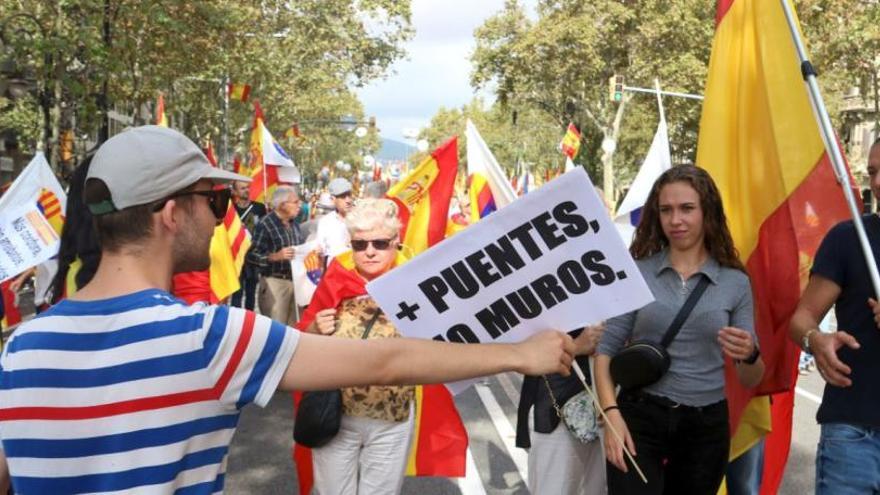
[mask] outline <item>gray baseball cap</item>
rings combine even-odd
[[[252,181],[248,177],[214,167],[195,143],[178,131],[165,127],[150,125],[131,129],[118,134],[102,144],[94,156],[88,171],[87,180],[96,179],[103,181],[110,193],[110,199],[87,205],[94,215],[98,215],[158,201],[193,184],[202,179],[208,179],[218,183],[227,183],[233,181]]]
[[[351,192],[352,188],[352,184],[345,178],[338,177],[329,182],[328,189],[329,193],[333,196],[338,196],[348,192]]]

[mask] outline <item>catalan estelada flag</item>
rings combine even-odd
[[[163,127],[168,127],[168,120],[166,115],[164,97],[161,93],[157,98],[156,113],[156,118],[155,125]]]
[[[770,426],[768,401],[764,397],[749,402],[753,394],[790,393],[794,387],[796,362],[799,350],[788,340],[788,326],[820,241],[830,227],[849,215],[815,120],[781,4],[777,1],[753,0],[720,0],[717,5],[716,28],[700,125],[697,163],[712,175],[721,192],[732,236],[752,280],[756,315],[756,328],[766,369],[764,379],[755,391],[744,390],[738,382],[731,362],[726,364],[726,381],[731,427],[735,434],[730,450],[734,458],[752,446]],[[767,438],[762,493],[776,493],[788,454],[791,426],[789,415],[787,426],[773,419],[773,433]]]
[[[405,249],[414,255],[441,241],[445,236],[449,207],[453,193],[458,164],[457,151],[457,138],[453,137],[439,147],[426,158],[411,172],[388,191],[387,197],[397,203],[403,227],[401,235]]]
[[[250,94],[251,86],[247,84],[239,83],[229,83],[227,88],[229,99],[243,102],[247,102]]]
[[[573,123],[569,123],[566,132],[559,145],[560,151],[571,159],[574,160],[578,153],[581,145],[581,135],[578,129]]]

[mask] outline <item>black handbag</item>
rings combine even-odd
[[[670,367],[671,361],[667,348],[674,338],[709,284],[709,279],[703,275],[700,280],[670,325],[663,338],[659,344],[649,341],[635,341],[626,346],[611,359],[610,366],[610,371],[613,381],[624,390],[634,390],[650,385],[660,380]]]
[[[293,434],[295,442],[309,448],[316,448],[327,444],[338,432],[341,424],[342,412],[342,395],[340,389],[304,392],[296,412]],[[379,308],[367,324],[361,338],[366,339],[381,313]]]

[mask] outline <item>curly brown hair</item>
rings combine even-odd
[[[705,170],[695,166],[685,165],[671,168],[662,174],[655,182],[644,206],[630,251],[634,259],[643,259],[651,256],[668,246],[669,242],[662,230],[659,209],[659,194],[664,185],[677,182],[687,183],[698,193],[703,214],[704,244],[708,252],[720,265],[745,272],[745,268],[734,245],[728,226],[720,194],[712,178]]]

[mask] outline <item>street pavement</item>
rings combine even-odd
[[[526,484],[526,452],[513,446],[516,421],[516,406],[521,379],[519,375],[509,373],[494,376],[484,380],[457,396],[455,400],[470,437],[468,477],[460,479],[430,478],[406,478],[402,492],[406,495],[488,495],[529,494]],[[289,394],[277,393],[265,410],[251,406],[244,411],[230,451],[226,481],[226,494],[281,494],[290,495],[298,493],[296,474],[291,455],[292,433],[292,403]],[[795,403],[793,440],[784,480],[779,492],[783,495],[802,495],[813,492],[815,450],[820,430],[815,423],[815,416],[824,383],[816,371],[800,377]]]

